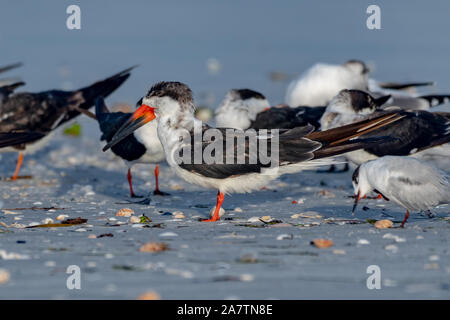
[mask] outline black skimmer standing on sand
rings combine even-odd
[[[381,128],[365,135],[362,137],[381,136],[387,136],[395,138],[389,141],[386,141],[362,150],[358,150],[345,155],[349,160],[358,165],[370,160],[387,155],[407,156],[412,155],[416,157],[420,157],[429,158],[438,162],[440,158],[449,159],[450,155],[450,113],[441,112],[415,111],[408,112],[404,110],[400,112],[405,116],[400,120],[387,127]],[[375,99],[369,94],[365,92],[357,90],[342,90],[337,96],[333,98],[328,107],[321,120],[321,128],[325,130],[345,125],[366,119],[368,116],[372,116],[384,108],[383,104],[388,97]],[[385,110],[390,110],[396,108],[390,107]]]
[[[10,85],[5,89],[0,89],[0,132],[31,131],[41,133],[43,138],[37,140],[33,143],[27,143],[9,148],[3,148],[2,152],[19,151],[19,156],[15,172],[11,179],[16,180],[22,163],[24,151],[32,152],[41,147],[54,130],[63,124],[74,118],[82,113],[90,114],[88,110],[94,105],[95,101],[98,96],[107,96],[113,92],[129,77],[132,67],[118,73],[110,77],[75,91],[52,90],[36,93],[32,93],[22,92],[13,94],[14,89],[23,84],[22,82]]]
[[[215,119],[217,127],[233,128],[245,130],[250,128],[257,129],[289,129],[310,124],[319,130],[320,124],[319,120],[327,107],[298,107],[292,108],[286,105],[282,105],[271,107],[265,96],[256,91],[248,89],[232,89],[227,95],[217,110]]]
[[[385,156],[378,159],[367,162],[357,167],[352,176],[352,180],[356,197],[352,212],[356,210],[359,199],[372,191],[378,193],[387,200],[391,200],[403,207],[407,210],[403,221],[401,227],[404,227],[410,213],[416,211],[427,211],[439,205],[450,203],[450,177],[435,167],[419,160],[410,157],[396,156]]]
[[[289,106],[324,106],[328,104],[334,96],[344,89],[353,89],[367,91],[377,98],[388,94],[392,96],[388,103],[391,106],[397,106],[404,109],[427,110],[432,107],[449,101],[450,95],[425,95],[419,96],[403,90],[423,86],[433,85],[433,82],[390,83],[386,83],[378,82],[368,77],[369,69],[364,62],[357,60],[350,60],[345,63],[340,65],[319,63],[315,64],[301,75],[296,80],[292,81],[288,87],[285,100]]]
[[[157,134],[157,119],[140,128],[111,148],[114,154],[123,159],[128,168],[127,176],[131,197],[141,197],[135,195],[132,185],[131,167],[137,163],[145,163],[156,164],[154,173],[155,175],[155,186],[154,195],[169,195],[159,190],[159,163],[165,160],[165,154]],[[133,113],[114,112],[110,112],[106,106],[103,97],[99,97],[96,102],[96,117],[102,134],[101,139],[110,142],[115,134],[125,122],[127,122]]]
[[[166,160],[177,174],[188,182],[204,187],[218,190],[216,207],[212,218],[203,221],[216,221],[220,219],[219,214],[225,193],[244,193],[259,189],[282,174],[298,172],[311,167],[333,163],[332,159],[327,158],[374,143],[379,142],[380,138],[368,140],[355,139],[360,135],[398,120],[400,118],[396,113],[391,113],[355,124],[322,132],[313,132],[313,127],[309,125],[288,130],[272,131],[254,134],[255,140],[245,139],[236,145],[235,141],[244,135],[242,130],[219,128],[211,128],[194,117],[194,103],[191,91],[187,85],[179,82],[159,82],[153,86],[142,100],[142,106],[135,111],[130,119],[120,128],[111,141],[105,146],[104,151],[120,142],[134,131],[158,117],[158,134],[166,155]],[[278,155],[274,162],[269,163],[261,156],[261,145],[264,141],[278,148],[271,155]],[[206,152],[211,150],[213,144],[219,148],[214,150],[214,159],[205,158]],[[214,139],[201,138],[215,133]],[[229,141],[233,147],[224,150]],[[187,161],[180,161],[180,156],[186,156]]]

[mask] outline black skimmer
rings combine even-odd
[[[357,167],[353,174],[352,178],[355,194],[355,201],[352,212],[356,210],[359,199],[373,190],[387,200],[391,200],[403,207],[407,210],[401,226],[403,228],[409,216],[410,212],[419,211],[427,211],[439,205],[450,203],[450,177],[430,164],[426,163],[414,158],[399,156],[385,156],[378,159],[367,162]]]
[[[286,105],[279,105],[272,108],[264,95],[256,91],[248,89],[232,89],[227,95],[216,112],[216,126],[219,127],[233,128],[245,130],[250,128],[257,129],[289,129],[310,124],[319,130],[320,124],[319,120],[327,107],[298,107],[292,108]]]
[[[345,155],[349,160],[358,165],[370,160],[387,155],[393,155],[402,156],[413,155],[419,157],[428,157],[431,151],[435,159],[441,157],[449,159],[450,153],[450,113],[439,112],[417,111],[408,111],[402,110],[401,113],[405,116],[400,120],[387,127],[381,128],[365,135],[362,137],[381,136],[388,136],[393,138],[392,140],[383,142],[365,149],[355,151]],[[366,119],[369,115],[372,116],[384,108],[383,103],[390,97],[388,96],[376,99],[369,94],[365,92],[357,90],[342,90],[329,104],[321,120],[322,131]],[[395,109],[389,106],[386,110]],[[438,149],[430,150],[437,147]]]
[[[42,133],[44,138],[39,139],[32,143],[28,143],[10,148],[3,148],[2,152],[20,151],[15,173],[11,179],[16,180],[23,160],[23,152],[27,145],[26,152],[32,152],[43,145],[43,141],[47,139],[54,129],[74,118],[82,113],[90,114],[88,110],[94,105],[95,101],[98,96],[107,96],[117,89],[129,76],[132,67],[118,73],[104,80],[99,81],[87,87],[74,91],[53,90],[36,93],[32,93],[22,92],[13,94],[14,89],[23,84],[22,82],[10,85],[0,90],[0,132],[28,131]]]
[[[431,85],[435,83],[431,82],[391,83],[382,83],[368,78],[369,69],[364,62],[357,60],[350,60],[343,64],[338,65],[319,63],[314,65],[289,85],[286,95],[286,103],[291,106],[323,106],[328,104],[334,96],[344,89],[351,89],[367,91],[377,98],[382,96],[391,95],[391,99],[386,103],[391,106],[397,106],[404,109],[427,110],[432,107],[449,101],[450,95],[416,95],[403,90],[410,88]]]
[[[137,163],[145,163],[156,164],[154,172],[155,176],[155,184],[154,195],[169,195],[159,190],[159,163],[165,160],[165,154],[157,134],[157,122],[155,118],[155,121],[151,122],[140,128],[111,148],[114,154],[123,159],[128,168],[127,176],[131,197],[137,197],[133,190],[132,184],[131,167]],[[114,135],[123,124],[128,121],[133,113],[114,112],[110,112],[106,106],[103,97],[99,97],[96,102],[96,116],[100,129],[102,133],[101,140],[111,141]]]
[[[218,190],[216,207],[211,219],[204,221],[216,221],[220,219],[219,214],[225,193],[243,193],[257,190],[282,174],[298,172],[311,167],[333,163],[333,160],[328,158],[378,142],[380,138],[368,140],[355,139],[360,135],[398,120],[400,116],[395,113],[391,113],[355,124],[322,132],[313,132],[313,126],[308,126],[279,131],[278,142],[275,137],[277,130],[255,134],[255,140],[251,142],[243,136],[242,130],[222,128],[211,128],[194,117],[194,103],[191,91],[187,85],[179,82],[159,82],[153,86],[142,100],[142,106],[135,111],[132,116],[118,131],[109,143],[105,146],[104,151],[118,143],[137,129],[158,117],[158,134],[166,155],[166,160],[176,173],[188,182],[204,187]],[[279,154],[275,162],[279,166],[272,168],[270,163],[262,160],[260,144],[257,140],[262,140],[278,147],[273,154]],[[211,151],[212,143],[220,149],[214,149],[214,159],[205,159],[206,150]],[[205,138],[205,134],[218,134],[211,141]],[[235,146],[235,140],[240,137],[244,137],[243,142]],[[232,141],[232,149],[222,150]],[[186,161],[180,161],[180,156],[186,156]],[[219,158],[215,159],[216,151]],[[242,146],[242,152],[238,152]]]
[[[33,132],[8,132],[6,133],[0,132],[0,148],[4,148],[7,147],[20,145],[31,142],[35,141],[43,137],[43,133]]]

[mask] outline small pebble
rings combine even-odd
[[[130,216],[134,214],[134,211],[132,209],[128,208],[123,208],[119,210],[118,210],[115,215],[116,216],[130,217]]]
[[[240,207],[236,207],[234,210],[234,212],[242,213],[243,211]]]
[[[175,237],[179,235],[173,232],[165,232],[163,233],[162,233],[158,236],[163,237]]]
[[[394,241],[398,243],[405,242],[406,242],[406,239],[390,233],[385,234],[382,238],[385,239],[389,239],[396,240]]]
[[[368,245],[371,243],[366,239],[359,239],[357,242],[358,245]]]
[[[254,276],[251,274],[242,274],[241,276],[240,274],[239,280],[245,282],[249,282],[254,280]]]
[[[79,228],[74,231],[78,232],[84,232],[88,231],[84,228]]]
[[[291,234],[281,234],[277,236],[276,240],[291,240],[293,239],[293,235]]]
[[[345,255],[346,253],[346,251],[344,251],[346,250],[336,249],[332,251],[333,254],[340,255]]]
[[[94,234],[91,234],[87,237],[90,239],[94,239],[98,237]]]
[[[393,253],[397,253],[398,251],[398,247],[396,245],[392,244],[385,246],[385,250],[389,251]]]
[[[47,219],[44,219],[40,222],[43,224],[50,224],[54,223],[53,219],[49,218],[45,218]]]

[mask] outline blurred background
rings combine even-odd
[[[290,80],[316,62],[341,63],[349,59],[361,59],[375,67],[374,78],[386,81],[438,81],[432,92],[448,92],[450,87],[448,55],[450,48],[447,33],[450,29],[450,2],[445,0],[437,1],[302,1],[236,0],[162,1],[50,0],[40,1],[0,0],[0,66],[22,60],[25,66],[4,75],[20,76],[28,85],[23,89],[33,91],[55,88],[74,89],[110,75],[126,67],[136,64],[140,65],[125,84],[111,96],[110,101],[134,103],[145,93],[154,82],[162,80],[176,80],[185,82],[193,89],[197,103],[216,108],[227,91],[232,88],[248,87],[263,92],[273,105],[283,102],[286,88]],[[81,7],[81,30],[68,30],[66,26],[66,7],[75,3]],[[366,26],[366,9],[371,3],[381,6],[381,30],[368,30]]]

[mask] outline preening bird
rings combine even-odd
[[[367,162],[357,167],[352,176],[352,180],[356,197],[352,212],[355,211],[359,200],[370,192],[374,191],[387,200],[391,200],[403,207],[407,210],[401,226],[403,228],[411,212],[420,211],[427,211],[439,205],[450,203],[450,177],[435,167],[429,164],[414,158],[399,156],[385,156],[378,159]]]
[[[176,174],[191,183],[204,187],[218,190],[216,208],[211,219],[204,221],[217,221],[225,193],[243,193],[257,190],[282,174],[297,172],[320,165],[327,165],[333,163],[331,157],[379,142],[383,137],[365,140],[357,139],[358,136],[394,122],[401,118],[395,113],[390,113],[354,124],[322,132],[314,132],[311,125],[287,130],[260,131],[246,138],[244,131],[227,128],[211,128],[194,117],[194,103],[191,91],[187,85],[179,82],[159,82],[152,87],[142,99],[142,105],[118,131],[104,149],[105,150],[117,144],[136,130],[156,118],[158,119],[158,135],[166,155],[166,159]],[[266,146],[270,153],[269,160],[263,151]]]

